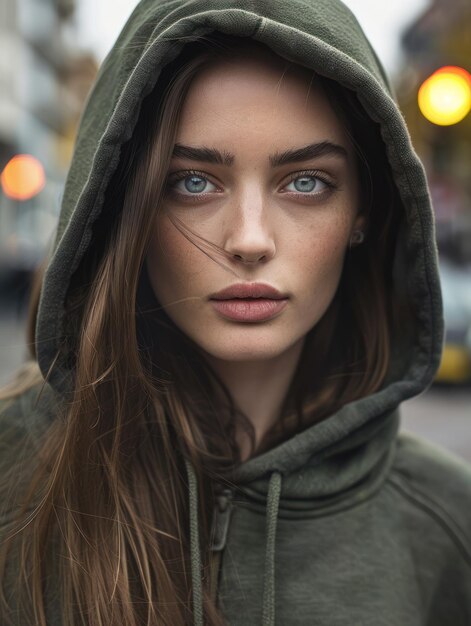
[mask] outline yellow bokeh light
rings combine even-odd
[[[0,177],[1,186],[5,194],[9,197],[16,200],[27,200],[38,194],[44,187],[46,178],[43,166],[33,155],[21,154],[12,158],[5,167]]]
[[[459,122],[471,111],[471,76],[467,71],[460,67],[446,66],[433,73],[421,86],[418,93],[418,104],[423,115],[431,122],[438,125],[451,125]]]

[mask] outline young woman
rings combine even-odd
[[[399,430],[399,403],[427,389],[438,366],[442,342],[442,318],[432,214],[423,169],[414,152],[382,67],[350,11],[337,0],[283,1],[177,0],[165,3],[143,0],[137,7],[103,65],[84,112],[65,189],[55,245],[33,294],[30,319],[32,359],[3,394],[1,420],[1,624],[54,626],[305,625],[463,626],[471,624],[471,468],[446,452]]]

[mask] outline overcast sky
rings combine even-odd
[[[377,0],[344,0],[356,16],[385,66],[390,73],[394,72],[400,62],[399,38],[402,30],[429,4],[430,0],[391,0],[381,2]],[[79,0],[78,20],[83,47],[91,47],[101,62],[110,49],[125,22],[137,3],[135,0]]]

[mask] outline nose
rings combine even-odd
[[[235,203],[229,208],[229,216],[226,222],[224,248],[233,259],[245,263],[253,263],[266,262],[275,256],[276,248],[274,234],[267,210],[267,204],[260,193],[252,191],[237,199]]]

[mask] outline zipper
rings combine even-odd
[[[210,542],[211,557],[210,568],[210,591],[211,599],[216,603],[216,599],[221,560],[221,554],[225,547],[227,539],[228,530],[233,508],[233,501],[234,492],[230,488],[224,487],[216,497],[216,501],[213,512],[212,524]]]
[[[216,503],[213,512],[212,527],[211,534],[210,547],[212,551],[218,552],[223,550],[225,546],[227,538],[227,534],[233,507],[232,499],[234,494],[232,490],[228,488],[222,488],[221,493],[216,496]]]

